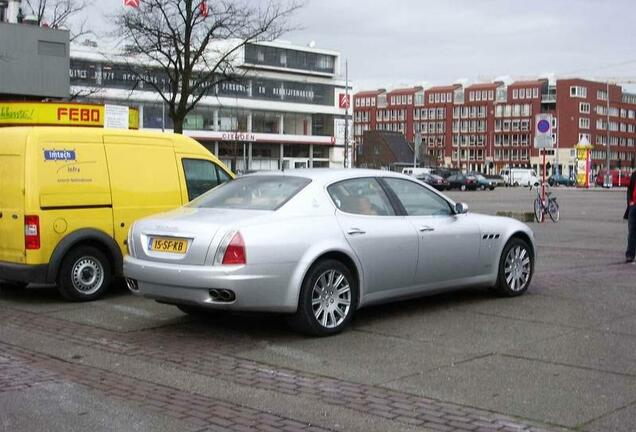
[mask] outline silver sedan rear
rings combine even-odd
[[[421,182],[400,174],[368,170],[295,170],[291,172],[249,175],[220,186],[180,209],[138,221],[128,234],[129,255],[125,258],[124,269],[130,289],[137,294],[177,306],[188,313],[204,309],[224,309],[289,313],[296,328],[312,334],[333,334],[345,327],[357,309],[365,305],[421,295],[429,292],[473,286],[488,286],[505,296],[516,296],[526,291],[532,278],[535,254],[532,231],[524,224],[512,219],[467,213],[465,204],[457,204]]]

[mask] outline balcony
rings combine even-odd
[[[556,93],[548,93],[546,94],[542,94],[541,99],[541,103],[548,104],[556,103],[556,99],[557,99]]]

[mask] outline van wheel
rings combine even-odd
[[[111,283],[111,263],[104,253],[92,246],[80,246],[71,250],[64,258],[61,265],[57,280],[58,289],[61,295],[68,300],[77,302],[86,301],[91,301],[100,298],[106,291]]]

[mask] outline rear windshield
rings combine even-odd
[[[226,208],[256,210],[276,210],[288,201],[307,185],[312,180],[301,177],[276,175],[264,176],[263,175],[241,177],[226,183],[208,192],[191,202],[188,206],[199,208]]]

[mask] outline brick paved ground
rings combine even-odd
[[[188,337],[187,328],[152,330],[130,334],[120,333],[27,312],[3,308],[0,320],[1,325],[65,342],[131,356],[141,357],[150,362],[169,362],[184,370],[245,386],[298,396],[340,406],[368,415],[381,417],[409,425],[422,426],[432,431],[542,431],[540,427],[502,415],[412,395],[384,388],[313,375],[231,356],[212,348],[201,350],[194,348],[201,345],[200,339]],[[188,394],[158,385],[76,363],[59,360],[0,342],[0,354],[8,359],[8,365],[5,369],[0,362],[0,391],[17,389],[42,382],[66,379],[99,391],[110,397],[116,397],[138,402],[148,409],[157,409],[193,424],[204,427],[226,427],[230,430],[236,430],[237,424],[264,430],[268,427],[289,430],[305,430],[310,426],[301,422],[270,416],[242,407],[235,407],[221,401],[210,400],[195,394]],[[231,419],[237,417],[240,421],[232,423]],[[308,430],[325,430],[315,427]]]

